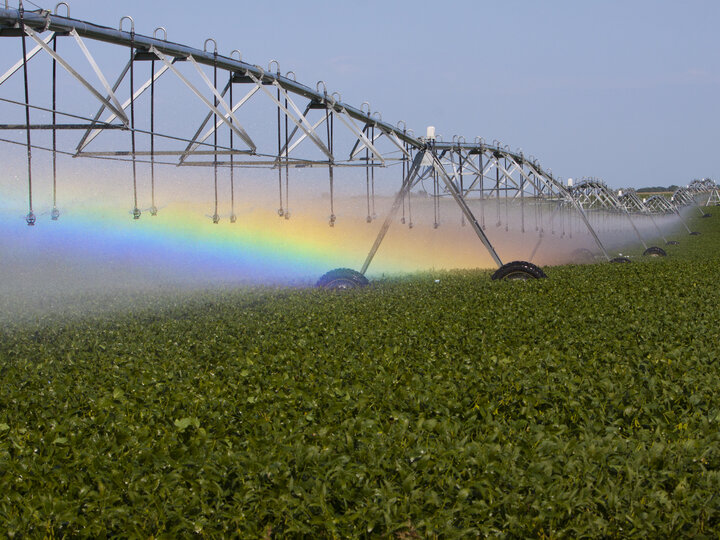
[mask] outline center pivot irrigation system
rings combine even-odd
[[[0,139],[27,149],[28,225],[36,225],[37,217],[33,210],[33,149],[47,150],[52,156],[52,221],[60,217],[57,201],[58,155],[130,162],[132,167],[133,219],[139,219],[143,213],[138,204],[138,176],[148,174],[151,187],[150,215],[156,216],[155,175],[157,165],[212,168],[215,200],[212,221],[218,224],[218,178],[230,176],[230,222],[235,223],[236,169],[261,167],[277,170],[278,216],[290,219],[290,171],[311,166],[328,170],[330,226],[335,226],[335,174],[352,166],[364,172],[368,224],[375,220],[375,183],[378,170],[402,170],[399,190],[360,271],[343,268],[326,273],[317,284],[331,288],[352,288],[368,284],[365,274],[392,223],[402,208],[401,223],[413,228],[412,210],[413,190],[430,181],[436,229],[442,198],[451,198],[462,212],[461,223],[471,227],[498,267],[492,279],[526,279],[546,276],[532,261],[549,228],[571,238],[574,231],[588,233],[598,250],[576,249],[576,259],[602,257],[608,261],[627,262],[627,257],[612,257],[600,234],[625,222],[650,256],[666,255],[662,248],[648,244],[648,229],[669,245],[658,222],[677,218],[692,234],[679,210],[695,205],[707,194],[706,205],[720,203],[718,187],[712,180],[695,181],[669,198],[654,196],[644,200],[634,191],[615,192],[595,178],[565,183],[531,156],[495,141],[490,144],[478,137],[471,143],[461,136],[445,142],[430,126],[424,136],[417,136],[401,121],[391,126],[365,102],[358,109],[343,102],[339,93],[329,93],[322,80],[312,88],[299,83],[292,71],[282,74],[276,60],[267,69],[245,62],[239,50],[223,56],[212,38],[205,40],[203,50],[168,41],[165,28],[156,29],[152,37],[136,34],[132,17],[122,17],[118,30],[70,18],[70,7],[63,1],[53,11],[11,8],[6,0],[0,11],[0,38],[6,52],[2,57],[11,59],[13,46],[20,59],[0,76],[0,88],[20,94],[13,99],[0,95],[0,106],[16,112],[14,124],[7,114],[0,129],[24,134],[24,140]],[[521,233],[534,232],[538,238],[528,260],[504,263],[486,234],[487,222],[507,230],[510,210],[518,214]],[[174,104],[178,86],[183,89],[195,108]],[[183,129],[196,117],[195,130],[183,135],[176,122],[180,117]],[[37,143],[37,138],[51,134],[48,145]],[[48,65],[32,60],[44,56]]]

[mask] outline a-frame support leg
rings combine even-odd
[[[413,186],[418,176],[418,173],[422,163],[426,151],[419,151],[416,155],[406,177],[403,180],[402,186],[396,197],[390,210],[360,271],[360,273],[364,275],[378,250],[398,210],[402,203],[403,199]]]
[[[446,172],[435,154],[428,150],[427,152],[430,156],[432,160],[434,168],[444,183],[475,232],[499,268],[502,267],[503,263],[469,207],[460,191],[459,186],[456,185]]]

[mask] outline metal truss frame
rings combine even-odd
[[[217,167],[240,167],[277,168],[280,188],[280,216],[290,217],[282,198],[283,170],[287,189],[289,167],[328,167],[331,193],[331,226],[336,218],[332,209],[333,175],[334,167],[364,167],[374,184],[374,168],[402,163],[403,175],[401,187],[361,270],[364,275],[394,218],[413,188],[425,179],[432,178],[438,197],[452,197],[462,212],[462,224],[469,223],[498,266],[503,263],[484,231],[484,214],[479,221],[469,206],[471,199],[520,204],[525,233],[525,205],[552,207],[551,222],[559,212],[567,209],[580,218],[606,259],[611,258],[589,219],[588,212],[625,215],[642,245],[648,248],[633,220],[633,216],[648,216],[663,236],[653,216],[673,212],[683,220],[677,207],[697,205],[697,196],[707,194],[709,203],[720,204],[720,192],[712,179],[697,180],[675,192],[670,202],[651,197],[645,204],[632,190],[618,195],[597,179],[586,179],[574,186],[566,186],[534,158],[494,141],[488,145],[481,137],[470,143],[460,136],[447,143],[437,138],[418,137],[401,122],[394,126],[386,121],[365,102],[359,109],[343,102],[338,93],[329,94],[322,80],[313,88],[297,82],[292,71],[282,75],[275,60],[265,69],[232,56],[218,54],[217,45],[208,51],[209,38],[202,50],[168,41],[164,28],[157,29],[152,37],[135,33],[132,18],[124,17],[117,30],[41,10],[9,9],[0,7],[0,37],[22,37],[23,57],[0,76],[0,86],[23,69],[27,96],[27,63],[43,51],[53,60],[53,106],[51,110],[26,102],[3,100],[25,108],[27,123],[0,125],[1,129],[24,129],[27,135],[29,185],[31,174],[31,130],[50,128],[53,132],[53,157],[57,152],[54,133],[59,129],[83,130],[71,156],[132,161],[134,182],[138,157],[148,157],[153,167],[158,156],[177,159],[163,162],[180,166],[214,166],[217,222]],[[149,89],[153,97],[156,83],[169,72],[200,101],[205,116],[192,135],[185,137],[154,130],[154,101],[151,101],[151,131],[136,128],[134,105]],[[75,116],[85,124],[58,124],[54,117],[61,112],[55,102],[55,64],[60,65],[96,99],[100,106],[92,118]],[[261,149],[239,119],[243,106],[262,97],[277,114],[277,149]],[[96,41],[127,48],[131,56],[111,85],[87,45]],[[66,54],[57,53],[57,37],[71,37],[100,82],[99,88],[87,80]],[[91,151],[88,147],[106,131],[119,129],[130,132],[131,148]],[[134,64],[141,61],[152,62],[151,76],[138,87],[134,86]],[[53,112],[53,124],[30,124],[30,108]],[[154,149],[155,136],[183,144],[178,150]],[[136,149],[135,133],[151,135],[150,152]],[[121,103],[117,91],[130,75],[130,97]],[[335,125],[345,127],[341,134],[350,147],[338,149]],[[219,129],[229,130],[230,144],[218,144]],[[233,87],[239,84],[245,88],[239,101],[233,99]],[[36,44],[32,50],[26,51],[25,36]],[[123,20],[130,19],[130,31],[123,30]],[[29,190],[30,212],[32,216],[32,186]],[[135,216],[139,217],[136,193]],[[542,241],[543,229],[534,253]],[[318,110],[321,116],[310,118]]]

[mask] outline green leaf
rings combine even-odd
[[[180,419],[176,419],[173,424],[179,429],[177,430],[183,431],[189,427],[193,426],[198,429],[200,425],[199,419],[196,417],[187,417]]]

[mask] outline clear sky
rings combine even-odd
[[[71,17],[115,27],[122,15],[133,15],[138,33],[151,34],[157,26],[166,26],[170,40],[202,48],[205,38],[214,37],[222,54],[238,48],[247,62],[263,66],[277,58],[283,71],[294,70],[299,81],[313,87],[319,78],[355,107],[368,100],[392,124],[402,119],[419,134],[430,124],[447,140],[459,133],[471,141],[477,134],[489,141],[495,139],[534,156],[562,177],[598,176],[614,187],[683,184],[699,176],[720,179],[717,126],[720,120],[720,50],[716,29],[720,20],[720,2],[712,0],[671,1],[667,0],[543,1],[469,1],[371,0],[360,2],[305,0],[301,2],[125,0],[121,1],[70,0]]]

